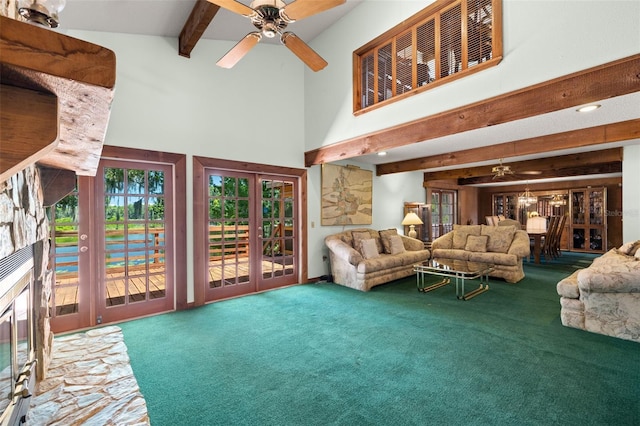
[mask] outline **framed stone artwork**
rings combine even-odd
[[[363,170],[356,166],[341,166],[329,164],[322,164],[321,221],[322,226],[349,225],[372,225],[372,184],[373,172],[369,170]]]

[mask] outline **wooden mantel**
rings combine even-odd
[[[77,175],[95,175],[105,138],[114,92],[116,72],[115,54],[109,49],[26,23],[0,16],[0,80],[1,84],[0,141],[0,182],[6,180],[28,164],[37,162],[42,165],[74,171]]]

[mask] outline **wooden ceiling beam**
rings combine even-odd
[[[626,121],[598,126],[589,128],[530,138],[488,146],[458,151],[403,161],[381,164],[376,169],[378,175],[459,165],[482,161],[495,160],[519,156],[550,152],[567,149],[579,148],[640,138],[640,119]]]
[[[488,127],[584,104],[640,91],[640,53],[632,56],[574,73],[475,103],[346,140],[305,152],[305,166],[310,166],[369,154],[467,131]]]
[[[191,52],[221,7],[206,0],[197,0],[191,13],[184,25],[179,37],[179,55],[189,58]]]
[[[587,152],[553,157],[515,162],[504,162],[504,165],[508,165],[516,174],[530,171],[543,172],[552,172],[555,170],[571,168],[578,166],[583,167],[588,167],[603,163],[612,162],[622,162],[622,148],[613,148],[605,150]],[[446,179],[466,179],[489,176],[490,180],[493,177],[492,168],[498,164],[496,160],[496,164],[484,166],[460,168],[424,173],[424,180],[428,181]],[[504,180],[509,180],[508,174]]]
[[[542,171],[538,174],[526,175],[528,174],[517,174],[502,177],[494,180],[492,175],[479,176],[470,178],[462,178],[457,181],[458,185],[473,185],[485,183],[492,183],[516,180],[520,181],[525,180],[534,181],[540,179],[564,177],[568,177],[585,176],[597,174],[601,174],[622,173],[622,161],[614,161],[612,162],[603,162],[591,165],[581,165],[573,167],[567,167],[551,170],[546,170]]]

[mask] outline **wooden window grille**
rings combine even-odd
[[[442,0],[434,3],[394,28],[388,31],[354,52],[354,113],[358,114],[454,80],[498,64],[502,58],[502,33],[501,16],[502,0]]]

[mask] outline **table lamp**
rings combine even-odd
[[[412,238],[417,238],[417,233],[415,229],[415,225],[422,225],[423,223],[421,219],[413,212],[408,212],[400,224],[407,226],[407,224],[410,228],[408,236]]]

